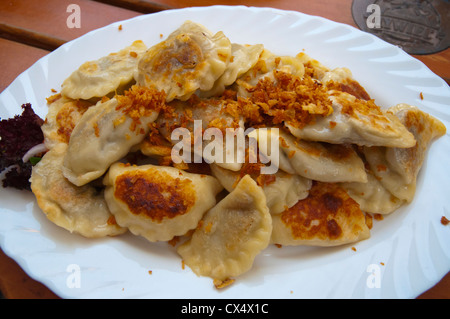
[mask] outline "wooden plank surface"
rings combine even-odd
[[[0,22],[22,28],[34,31],[68,41],[76,38],[90,31],[110,24],[114,22],[131,18],[140,15],[141,13],[90,0],[48,0],[44,1],[26,0],[2,0],[0,3]],[[67,21],[73,11],[66,12],[70,4],[77,4],[80,9],[80,28],[68,28]]]
[[[152,13],[161,11],[174,8],[174,7],[167,5],[163,3],[159,3],[154,1],[138,0],[94,0],[96,1],[127,9],[143,13]]]
[[[0,37],[2,32],[12,32],[10,28],[15,32],[29,32],[37,34],[34,38],[47,37],[49,41],[70,41],[90,31],[120,20],[131,18],[145,13],[172,8],[181,8],[191,6],[207,6],[212,4],[235,5],[244,4],[248,6],[273,7],[281,9],[298,11],[313,15],[318,15],[339,22],[355,26],[351,13],[351,0],[337,0],[332,2],[324,0],[309,1],[301,0],[251,0],[243,1],[227,0],[223,1],[195,0],[101,0],[94,1],[84,0],[49,0],[45,1],[25,0],[1,0],[0,5]],[[17,42],[0,38],[0,68],[2,72],[0,78],[0,93],[19,75],[40,58],[50,52],[33,43],[23,44],[25,37],[15,36]],[[44,298],[59,298],[55,294],[42,284],[32,279],[18,266],[16,262],[7,256],[0,249],[0,289],[6,298],[31,298],[35,299]],[[427,65],[430,69],[443,78],[450,79],[450,48],[440,53],[416,57]],[[436,286],[422,294],[419,298],[450,299],[450,274],[447,274]],[[68,4],[77,3],[81,9],[81,28],[67,28],[67,20],[69,14],[67,10]]]
[[[0,68],[1,72],[0,81],[0,92],[2,92],[14,79],[31,66],[42,57],[49,53],[49,51],[29,46],[19,43],[0,38]]]
[[[290,10],[302,12],[306,14],[321,16],[337,22],[344,23],[355,26],[350,9],[351,7],[352,0],[335,0],[331,1],[317,0],[313,1],[297,0],[268,0],[264,1],[258,0],[247,0],[243,1],[237,0],[223,0],[221,1],[214,1],[214,4],[221,5],[242,5],[260,7],[271,7],[286,10]],[[190,7],[203,6],[207,6],[211,5],[212,1],[206,0],[153,0],[153,2],[167,5],[176,8]]]
[[[49,51],[53,51],[66,42],[65,40],[29,29],[18,27],[17,26],[5,23],[0,23],[0,36],[1,38],[17,42],[18,43],[31,46],[45,50]]]
[[[59,297],[49,289],[41,283],[30,278],[19,266],[15,261],[4,254],[4,252],[0,250],[0,290],[4,298],[11,299],[58,299]]]

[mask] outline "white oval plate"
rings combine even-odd
[[[71,234],[49,222],[38,207],[31,193],[7,189],[0,189],[0,247],[33,278],[43,283],[62,298],[413,298],[434,285],[450,270],[450,228],[442,225],[439,218],[444,215],[450,219],[448,192],[450,185],[449,171],[450,139],[447,133],[432,145],[419,176],[416,196],[413,202],[380,221],[375,221],[371,238],[356,244],[332,248],[300,247],[269,247],[256,258],[253,268],[229,287],[220,291],[213,287],[211,279],[198,277],[187,267],[183,270],[181,261],[172,247],[165,243],[152,244],[132,235],[92,240]],[[45,98],[51,95],[51,89],[59,89],[63,80],[82,63],[121,49],[139,38],[149,46],[161,41],[160,35],[166,36],[187,19],[201,23],[214,32],[222,30],[234,43],[262,43],[275,54],[294,55],[302,50],[329,67],[348,67],[380,106],[387,107],[403,102],[418,106],[441,120],[450,129],[450,89],[444,81],[434,74],[422,63],[395,47],[373,36],[346,25],[299,13],[266,8],[213,6],[166,11],[122,21],[94,31],[66,44],[41,59],[16,79],[0,96],[0,117],[5,118],[21,113],[20,105],[29,102],[42,118],[48,113]],[[424,101],[418,96],[423,91]],[[117,30],[121,23],[123,31]]]

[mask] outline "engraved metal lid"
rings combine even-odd
[[[400,47],[409,54],[429,54],[438,52],[450,47],[450,0],[353,0],[352,7],[352,11],[353,19],[360,29],[375,35],[388,42]]]

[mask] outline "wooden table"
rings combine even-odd
[[[352,0],[338,0],[334,1],[320,0],[311,1],[307,0],[225,0],[221,1],[203,0],[102,0],[98,1],[84,0],[48,0],[44,1],[26,0],[1,0],[0,5],[0,92],[4,90],[17,76],[28,68],[36,61],[67,41],[74,39],[90,31],[117,21],[135,17],[139,15],[175,8],[181,8],[191,6],[205,6],[217,4],[226,5],[242,5],[262,7],[273,7],[281,9],[298,11],[308,14],[321,16],[337,22],[356,26],[352,17],[351,8]],[[29,277],[15,262],[0,251],[0,290],[5,298],[17,299],[60,298],[45,286]],[[450,48],[435,54],[414,56],[427,65],[430,69],[449,83],[450,75]],[[434,287],[417,298],[450,298],[450,272]],[[81,28],[68,28],[66,24],[67,19],[71,12],[67,12],[68,6],[73,3],[78,4],[81,10]]]

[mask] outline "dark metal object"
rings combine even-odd
[[[352,11],[353,19],[360,29],[375,35],[384,40],[400,47],[409,54],[429,54],[438,52],[447,49],[450,45],[450,0],[353,0],[352,7]],[[379,25],[375,24],[379,21]]]

